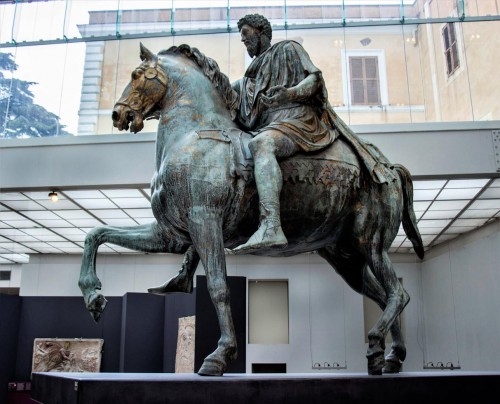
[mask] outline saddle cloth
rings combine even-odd
[[[285,159],[280,162],[283,174],[283,180],[293,182],[306,180],[310,182],[330,184],[344,180],[353,181],[358,179],[360,168],[358,157],[352,151],[351,147],[345,143],[337,140],[330,146],[317,152],[296,154],[295,157]],[[230,176],[243,178],[247,182],[253,180],[254,161],[248,146],[249,141],[253,138],[251,134],[236,128],[217,130],[197,130],[198,139],[210,139],[229,143],[230,149]],[[339,168],[333,169],[332,162],[338,162],[345,163]]]
[[[228,128],[230,129],[214,130],[200,130],[196,132],[200,139],[209,139],[222,141],[230,144],[230,175],[233,177],[240,177],[249,182],[253,177],[254,160],[248,147],[249,142],[253,137],[251,134],[240,130],[236,128]]]

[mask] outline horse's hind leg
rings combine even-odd
[[[409,296],[402,286],[396,275],[389,257],[387,251],[381,251],[373,244],[367,258],[370,267],[373,274],[385,293],[386,300],[382,315],[373,327],[368,334],[369,346],[367,355],[368,361],[368,370],[370,374],[380,374],[387,359],[388,363],[384,370],[389,373],[398,372],[401,365],[401,361],[405,359],[406,351],[400,328],[399,316],[410,300]],[[385,337],[390,328],[393,338],[392,351],[386,359],[383,358],[385,347]]]
[[[226,266],[222,232],[222,220],[217,214],[206,209],[193,210],[189,218],[189,230],[193,243],[197,250],[206,273],[208,290],[216,311],[221,332],[221,336],[216,350],[205,358],[204,362],[198,372],[199,375],[218,376],[223,374],[227,367],[227,362],[236,359],[237,354],[236,337],[230,307],[230,294],[226,279]]]
[[[171,240],[167,239],[166,235],[161,231],[157,223],[154,222],[150,224],[128,227],[119,227],[105,226],[92,229],[87,235],[85,241],[79,283],[84,299],[87,308],[96,322],[98,321],[106,305],[106,300],[102,294],[97,291],[101,289],[101,283],[96,274],[95,266],[98,247],[105,243],[110,243],[138,251],[155,253],[166,252],[181,252],[181,246]]]
[[[374,277],[369,268],[363,255],[359,252],[347,249],[326,247],[318,251],[318,254],[326,260],[346,282],[355,291],[371,299],[383,310],[385,310],[387,298],[385,291]],[[391,326],[390,330],[392,339],[393,340],[391,353],[385,359],[386,362],[383,371],[387,373],[395,373],[399,372],[402,362],[405,358],[406,354],[406,349],[400,326],[399,316]]]

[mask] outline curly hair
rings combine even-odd
[[[263,16],[259,14],[248,14],[241,18],[238,22],[238,28],[241,32],[241,29],[245,24],[257,29],[260,31],[271,40],[272,38],[272,30],[270,22]]]

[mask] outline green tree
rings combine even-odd
[[[17,70],[17,66],[10,53],[0,53],[0,138],[24,138],[56,136],[67,136],[72,134],[64,130],[65,125],[60,124],[60,117],[48,111],[43,107],[34,103],[34,96],[30,89],[31,86],[38,83],[5,77],[4,72],[12,72]]]

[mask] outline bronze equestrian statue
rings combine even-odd
[[[399,371],[407,353],[398,318],[410,299],[394,272],[388,252],[401,223],[418,256],[423,258],[424,252],[413,209],[413,189],[410,173],[401,165],[391,164],[376,147],[359,139],[329,107],[323,79],[301,46],[291,41],[270,45],[271,31],[260,17],[246,16],[239,23],[242,39],[250,54],[256,56],[243,78],[232,85],[214,60],[187,45],[174,46],[155,55],[141,44],[140,55],[142,62],[132,73],[130,82],[112,111],[114,127],[136,133],[142,130],[144,119],[158,118],[155,171],[151,183],[151,205],[156,220],[151,224],[128,227],[97,226],[86,237],[79,283],[87,308],[97,322],[106,305],[95,267],[98,245],[111,243],[141,252],[185,254],[180,273],[162,285],[148,290],[152,293],[192,292],[194,274],[200,260],[205,270],[208,289],[217,313],[221,334],[217,349],[206,358],[198,373],[202,375],[222,375],[238,351],[229,303],[230,295],[226,280],[225,250],[270,256],[288,256],[315,251],[329,263],[353,289],[375,301],[384,312],[368,334],[369,345],[367,354],[369,374]],[[385,337],[389,331],[393,340],[390,353],[384,359]]]

